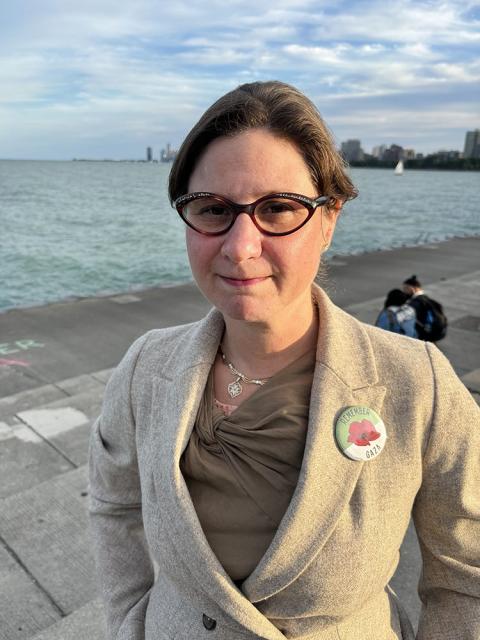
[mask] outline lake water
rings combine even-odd
[[[190,275],[184,243],[184,227],[176,212],[169,207],[166,190],[169,165],[137,163],[0,161],[0,311],[72,298],[136,290],[158,285],[167,286],[189,281]],[[428,243],[454,237],[480,234],[480,215],[478,201],[480,174],[476,172],[407,171],[399,178],[391,170],[373,169],[351,169],[351,175],[360,192],[359,197],[346,205],[339,220],[329,256],[366,252],[395,247]]]

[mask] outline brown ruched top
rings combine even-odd
[[[246,579],[257,565],[269,546],[294,492],[302,462],[308,423],[309,402],[315,361],[315,351],[310,351],[276,374],[228,416],[214,404],[213,372],[209,377],[189,442],[181,458],[180,467],[190,492],[191,498],[208,543],[231,578],[238,583]]]

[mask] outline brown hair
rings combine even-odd
[[[188,192],[188,182],[197,162],[206,148],[214,139],[224,136],[232,136],[254,128],[263,128],[294,143],[302,154],[307,165],[319,195],[329,195],[333,199],[343,201],[355,198],[358,193],[346,172],[346,164],[335,147],[332,136],[315,106],[308,98],[293,86],[279,81],[267,81],[243,84],[218,99],[202,116],[186,137],[172,165],[169,180],[169,195],[171,203],[180,196]]]

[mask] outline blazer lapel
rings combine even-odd
[[[253,603],[263,600],[284,589],[301,574],[325,544],[335,527],[340,515],[348,506],[364,463],[350,460],[337,447],[334,435],[335,423],[342,411],[353,405],[366,405],[380,414],[386,389],[377,385],[377,376],[374,358],[369,339],[361,324],[333,305],[319,288],[315,287],[314,292],[319,308],[320,334],[310,405],[309,423],[304,456],[295,492],[271,544],[261,561],[242,586],[242,590]]]
[[[232,618],[256,635],[260,627],[263,631],[262,636],[271,640],[284,640],[285,636],[260,613],[243,595],[232,582],[206,540],[180,469],[180,458],[189,440],[194,424],[198,408],[211,367],[214,361],[223,330],[223,318],[218,312],[213,311],[199,323],[187,342],[181,345],[183,357],[176,365],[173,357],[164,365],[164,375],[155,377],[152,401],[152,427],[154,431],[153,445],[156,452],[155,458],[163,463],[152,465],[153,485],[160,510],[170,530],[172,542],[190,571],[214,602]]]

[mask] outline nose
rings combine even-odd
[[[221,255],[238,264],[246,260],[260,257],[262,250],[262,234],[257,228],[249,215],[245,213],[240,213],[237,217],[232,227],[226,234],[221,250]]]

